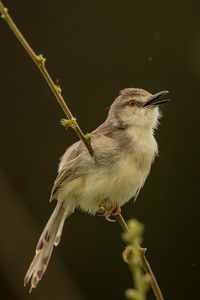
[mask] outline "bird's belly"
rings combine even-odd
[[[122,206],[124,204],[131,198],[134,197],[143,185],[145,180],[148,175],[150,169],[151,161],[150,159],[146,160],[144,158],[142,164],[138,165],[138,161],[136,162],[134,157],[127,158],[121,160],[110,170],[105,171],[102,169],[100,169],[96,172],[89,175],[86,180],[86,184],[81,196],[80,200],[79,205],[82,209],[92,213],[95,213],[98,209],[100,204],[105,204],[109,206],[116,205]]]

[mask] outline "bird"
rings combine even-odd
[[[54,247],[59,244],[66,218],[72,214],[76,208],[93,215],[97,214],[104,206],[105,210],[104,215],[109,221],[111,216],[119,214],[123,205],[131,199],[136,199],[149,174],[151,166],[155,158],[158,154],[158,146],[153,133],[158,126],[161,114],[160,109],[161,104],[167,103],[170,99],[159,99],[166,95],[169,91],[162,91],[156,94],[152,94],[143,89],[135,88],[126,88],[120,91],[119,95],[110,106],[106,120],[91,133],[91,144],[94,154],[92,158],[83,142],[80,140],[71,145],[65,152],[61,158],[58,169],[58,173],[53,186],[50,197],[50,202],[55,199],[57,201],[56,206],[38,241],[34,258],[26,274],[24,281],[25,286],[30,280],[30,292],[35,288],[44,275]]]

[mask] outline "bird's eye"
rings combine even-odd
[[[131,99],[130,101],[129,99],[128,105],[132,107],[136,106],[137,105],[137,101],[135,99]]]

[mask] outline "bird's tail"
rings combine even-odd
[[[65,205],[62,201],[58,201],[57,205],[54,210],[47,224],[42,233],[36,248],[36,253],[30,266],[26,274],[24,281],[24,286],[31,280],[30,293],[32,290],[32,288],[35,288],[40,280],[41,280],[45,272],[53,250],[53,245],[58,246],[62,232],[63,227],[66,217],[72,212],[72,208]]]

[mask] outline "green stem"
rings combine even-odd
[[[138,252],[141,264],[145,272],[150,275],[151,281],[151,286],[154,292],[155,296],[157,300],[164,300],[164,298],[161,291],[154,274],[148,261],[145,255],[147,249],[146,248],[142,248],[138,246]],[[127,224],[121,214],[118,214],[116,217],[117,220],[124,232],[125,231],[129,231],[128,225]]]
[[[146,298],[146,292],[143,292],[142,279],[143,274],[142,273],[142,269],[139,265],[135,265],[130,269],[132,269],[133,279],[133,280],[135,284],[136,290],[139,292],[140,296],[141,299],[139,300],[145,300]]]
[[[46,80],[48,84],[55,96],[58,102],[65,114],[69,120],[74,119],[75,119],[72,114],[65,102],[61,94],[61,92],[60,88],[55,85],[48,72],[45,66],[45,61],[46,59],[41,55],[37,56],[21,33],[10,16],[8,12],[8,9],[4,7],[3,3],[0,0],[0,11],[2,15],[1,16],[7,23],[15,35],[26,51],[35,63],[41,72],[43,76]],[[79,137],[83,142],[87,148],[91,156],[93,157],[93,150],[91,146],[90,140],[86,138],[84,134],[79,126],[77,122],[76,123],[74,127],[73,125],[73,128]]]

